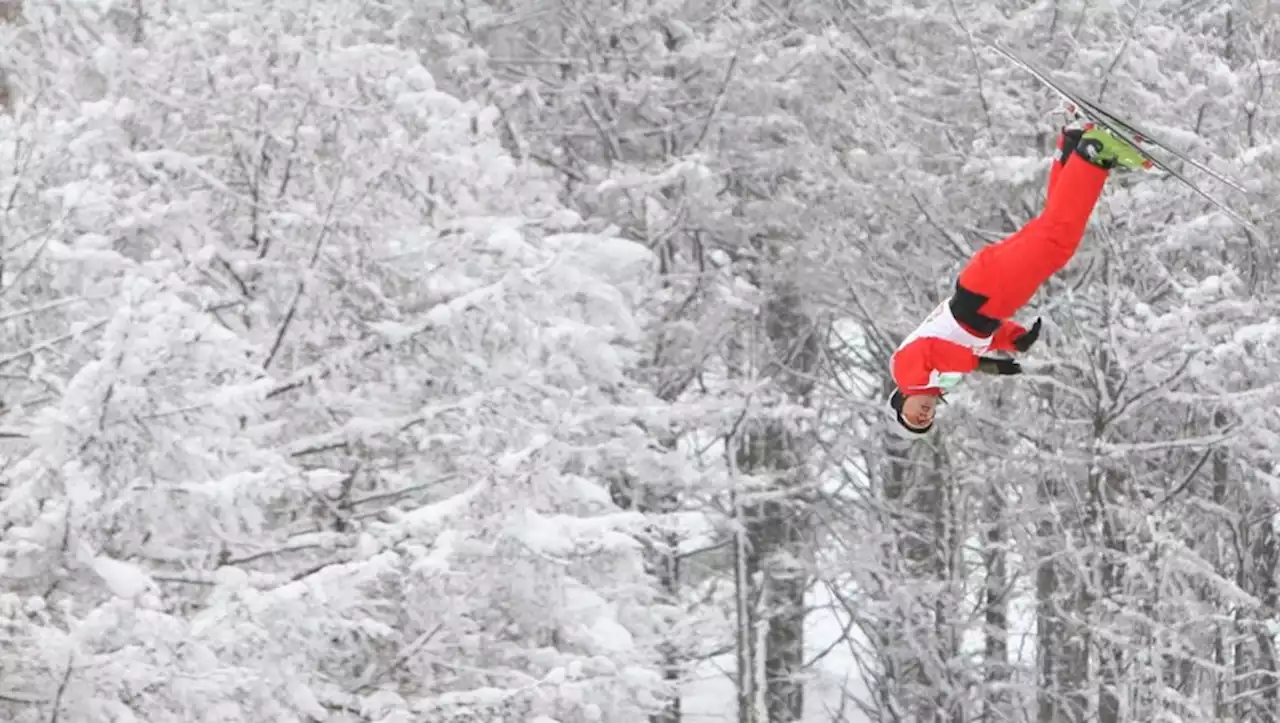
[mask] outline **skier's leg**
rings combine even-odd
[[[1083,132],[1083,128],[1073,128],[1063,127],[1057,138],[1056,145],[1048,176],[1046,196],[1051,195],[1058,179],[1061,170],[1067,159],[1072,155]]]
[[[1093,164],[1078,154],[1072,152],[1055,176],[1052,191],[1041,214],[1012,235],[979,251],[961,272],[958,283],[962,291],[976,297],[980,304],[976,311],[982,316],[995,321],[1009,318],[1030,299],[1044,282],[1068,263],[1078,248],[1089,219],[1109,175],[1108,170]],[[984,329],[976,329],[983,333],[992,333]]]
[[[1001,321],[1009,318],[1031,298],[1045,281],[1069,262],[1077,249],[1111,168],[1135,169],[1144,167],[1145,158],[1126,142],[1103,129],[1086,127],[1053,180],[1053,186],[1041,215],[1007,238],[978,252],[961,272],[950,305],[954,318],[977,334],[987,336],[995,332]]]

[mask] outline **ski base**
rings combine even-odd
[[[1049,77],[1047,73],[1031,64],[1010,50],[996,43],[987,43],[991,48],[1030,74],[1065,101],[1070,112],[1075,113],[1132,145],[1147,161],[1146,167],[1158,169],[1186,186],[1251,233],[1262,237],[1261,232],[1244,216],[1228,205],[1205,191],[1150,151],[1155,148],[1193,167],[1237,192],[1248,193],[1243,185],[1210,168],[1097,104],[1067,89],[1060,83]]]

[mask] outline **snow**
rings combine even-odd
[[[570,633],[570,638],[587,648],[593,654],[613,656],[630,650],[634,647],[634,639],[630,632],[616,620],[611,606],[599,595],[570,580],[563,591],[564,614],[571,620],[577,621],[579,629]]]
[[[394,342],[404,341],[412,337],[419,331],[416,326],[393,320],[382,320],[373,322],[370,326],[376,331]]]
[[[559,251],[566,262],[571,263],[602,278],[608,279],[616,283],[633,276],[640,269],[646,268],[657,259],[652,252],[637,242],[615,237],[603,237],[591,234],[571,233],[561,233],[546,237],[543,242],[547,247]]]
[[[870,692],[861,679],[860,667],[850,648],[865,647],[868,643],[853,627],[848,634],[844,629],[848,622],[837,612],[840,608],[820,585],[805,600],[812,611],[807,617],[805,625],[805,660],[812,660],[820,653],[829,650],[808,672],[811,681],[806,687],[806,697],[803,718],[797,723],[830,723],[835,711],[843,711],[842,723],[871,723],[872,719],[848,702],[849,698],[869,702]],[[729,723],[738,721],[737,713],[733,706],[726,706],[725,701],[735,700],[733,677],[734,659],[733,654],[722,654],[701,662],[691,671],[690,680],[682,689],[684,712],[690,719],[708,723]]]
[[[138,566],[102,555],[91,556],[91,567],[114,595],[127,599],[137,599],[144,593],[155,588],[155,582]]]
[[[1272,322],[1251,324],[1237,328],[1233,333],[1233,340],[1236,344],[1251,343],[1270,343],[1280,335],[1280,323]]]
[[[319,701],[308,686],[298,680],[293,680],[288,683],[286,691],[293,706],[300,712],[319,720],[323,720],[329,717],[329,712]]]
[[[526,510],[509,532],[532,550],[554,556],[569,556],[578,548],[585,545],[607,548],[618,547],[632,548],[640,546],[634,536],[624,531],[639,530],[648,524],[646,517],[638,513],[621,513],[584,518],[570,515],[543,515],[533,510]]]
[[[469,503],[478,497],[486,487],[485,483],[478,483],[458,493],[437,502],[421,506],[407,513],[396,515],[397,519],[391,525],[384,527],[380,525],[372,528],[377,531],[385,531],[401,537],[420,537],[436,529],[451,517],[462,514]]]
[[[1037,182],[1044,175],[1047,164],[1046,159],[1023,156],[992,156],[971,161],[966,171],[979,173],[980,182],[984,184],[1000,183],[1014,185],[1027,185]]]

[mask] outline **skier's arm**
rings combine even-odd
[[[1006,320],[1002,322],[993,336],[991,350],[1009,352],[1024,352],[1028,350],[1038,337],[1041,323],[1039,317],[1029,331],[1015,322]]]
[[[1026,329],[1016,322],[1005,320],[999,326],[992,339],[991,349],[996,351],[1011,352],[1016,351],[1013,341],[1019,337],[1026,333]]]
[[[915,340],[905,346],[894,355],[891,366],[895,383],[904,394],[924,394],[938,396],[944,392],[940,385],[940,375],[948,373],[969,373],[977,369],[979,360],[977,355],[968,347],[938,338],[924,337]]]

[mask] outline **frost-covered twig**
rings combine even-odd
[[[1242,426],[1240,423],[1226,428],[1219,433],[1188,438],[1146,442],[1120,443],[1101,442],[1097,448],[1097,452],[1116,458],[1124,458],[1130,455],[1142,453],[1164,452],[1180,449],[1200,449],[1211,448],[1231,439]]]
[[[321,361],[293,373],[288,380],[277,385],[265,395],[269,399],[294,390],[316,380],[325,378],[342,364],[361,358],[387,345],[405,341],[448,322],[455,315],[463,312],[499,294],[507,285],[504,277],[492,283],[459,295],[447,301],[438,303],[422,314],[411,324],[405,325],[394,334],[377,334],[357,341],[328,355]],[[524,273],[529,276],[540,274],[554,263],[552,259]]]
[[[356,506],[400,497],[454,480],[459,476],[455,474],[449,474],[423,483],[411,485],[407,487],[369,494],[352,500],[351,505]]]
[[[212,587],[219,584],[211,575],[204,577],[194,577],[190,575],[171,575],[163,573],[151,573],[150,575],[155,581],[177,584]]]
[[[621,162],[623,158],[621,150],[615,133],[610,132],[586,97],[580,97],[579,102],[585,114],[596,129],[601,140],[609,150],[609,158],[614,161]]]
[[[4,702],[28,705],[36,705],[48,703],[49,699],[46,697],[41,697],[13,692],[0,692],[0,701]]]
[[[493,391],[475,393],[443,404],[434,405],[421,409],[417,413],[398,417],[373,419],[357,418],[349,420],[339,428],[294,441],[286,446],[286,453],[294,458],[318,454],[345,447],[353,441],[367,439],[379,434],[398,434],[423,423],[426,419],[437,416],[445,412],[473,408]]]
[[[262,363],[262,367],[264,371],[269,369],[281,346],[295,315],[300,300],[305,290],[305,285],[303,281],[297,281],[294,294],[287,310],[277,330],[272,344],[266,357]]]
[[[18,193],[23,186],[22,181],[27,175],[31,161],[34,155],[35,144],[26,144],[25,149],[20,137],[14,142],[14,156],[13,163],[15,171],[13,175],[15,181],[6,201],[4,211],[6,215],[14,210]],[[43,97],[44,91],[42,88],[32,100],[37,101]]]
[[[102,318],[82,328],[39,343],[24,350],[5,357],[0,357],[0,368],[27,357],[39,351],[43,351],[57,344],[80,336],[87,332],[96,330],[106,325],[110,319]]]
[[[74,669],[74,660],[73,655],[69,655],[67,664],[54,698],[52,702],[52,708],[49,719],[49,723],[57,723],[60,715],[61,702],[69,683],[70,678]]]
[[[5,313],[0,315],[0,322],[9,321],[64,306],[87,301],[82,296],[72,296],[44,304],[25,308]]]
[[[214,257],[221,267],[235,283],[241,295],[246,299],[252,298],[252,294],[248,285],[235,270],[233,266],[220,255]]]
[[[970,54],[974,63],[974,77],[976,82],[979,99],[987,122],[988,131],[993,130],[994,124],[990,107],[985,94],[983,72],[973,40],[973,35],[964,22],[953,0],[949,0],[949,5],[953,15],[963,34],[967,37]]]
[[[714,120],[723,106],[727,92],[736,71],[742,50],[741,44],[735,51],[730,61],[719,89],[711,107],[704,118],[700,131],[690,149],[696,151],[705,139]]]
[[[14,276],[10,279],[8,284],[0,288],[0,296],[7,295],[9,291],[17,287],[20,280],[32,269],[43,253],[52,239],[52,234],[49,233]]]
[[[294,176],[294,164],[298,154],[299,137],[301,129],[305,123],[307,115],[315,103],[315,95],[309,94],[306,101],[300,110],[294,124],[290,141],[290,146],[285,159],[285,163],[280,184],[276,192],[278,198],[284,197]],[[270,237],[263,240],[258,250],[258,259],[264,259],[270,247]],[[295,66],[300,57],[295,57]]]
[[[405,664],[409,660],[437,634],[445,626],[442,620],[429,630],[423,633],[399,653],[390,665],[380,671],[376,671],[367,676],[365,681],[355,687],[354,692],[358,693],[370,687]],[[476,585],[472,585],[473,591]]]
[[[1184,475],[1183,480],[1173,487],[1171,491],[1152,506],[1152,510],[1158,509],[1169,502],[1174,499],[1190,486],[1198,476],[1200,471],[1209,460],[1219,449],[1215,446],[1210,446],[1204,450],[1197,462],[1188,473]]]
[[[351,539],[350,535],[328,531],[317,531],[319,532],[301,534],[287,540],[283,544],[243,555],[244,556],[228,558],[224,563],[230,565],[244,565],[266,557],[271,557],[285,553],[316,549],[325,549],[348,544]]]
[[[203,571],[189,571],[181,573],[169,573],[147,570],[147,576],[156,581],[177,584],[214,587],[220,584],[216,573]],[[260,589],[265,589],[287,584],[290,580],[288,576],[247,571],[249,584]]]
[[[1170,388],[1184,377],[1196,355],[1194,351],[1185,355],[1179,366],[1165,377],[1136,392],[1126,400],[1122,401],[1120,405],[1109,416],[1112,421],[1118,419],[1130,409],[1135,407],[1143,400],[1161,390]]]

